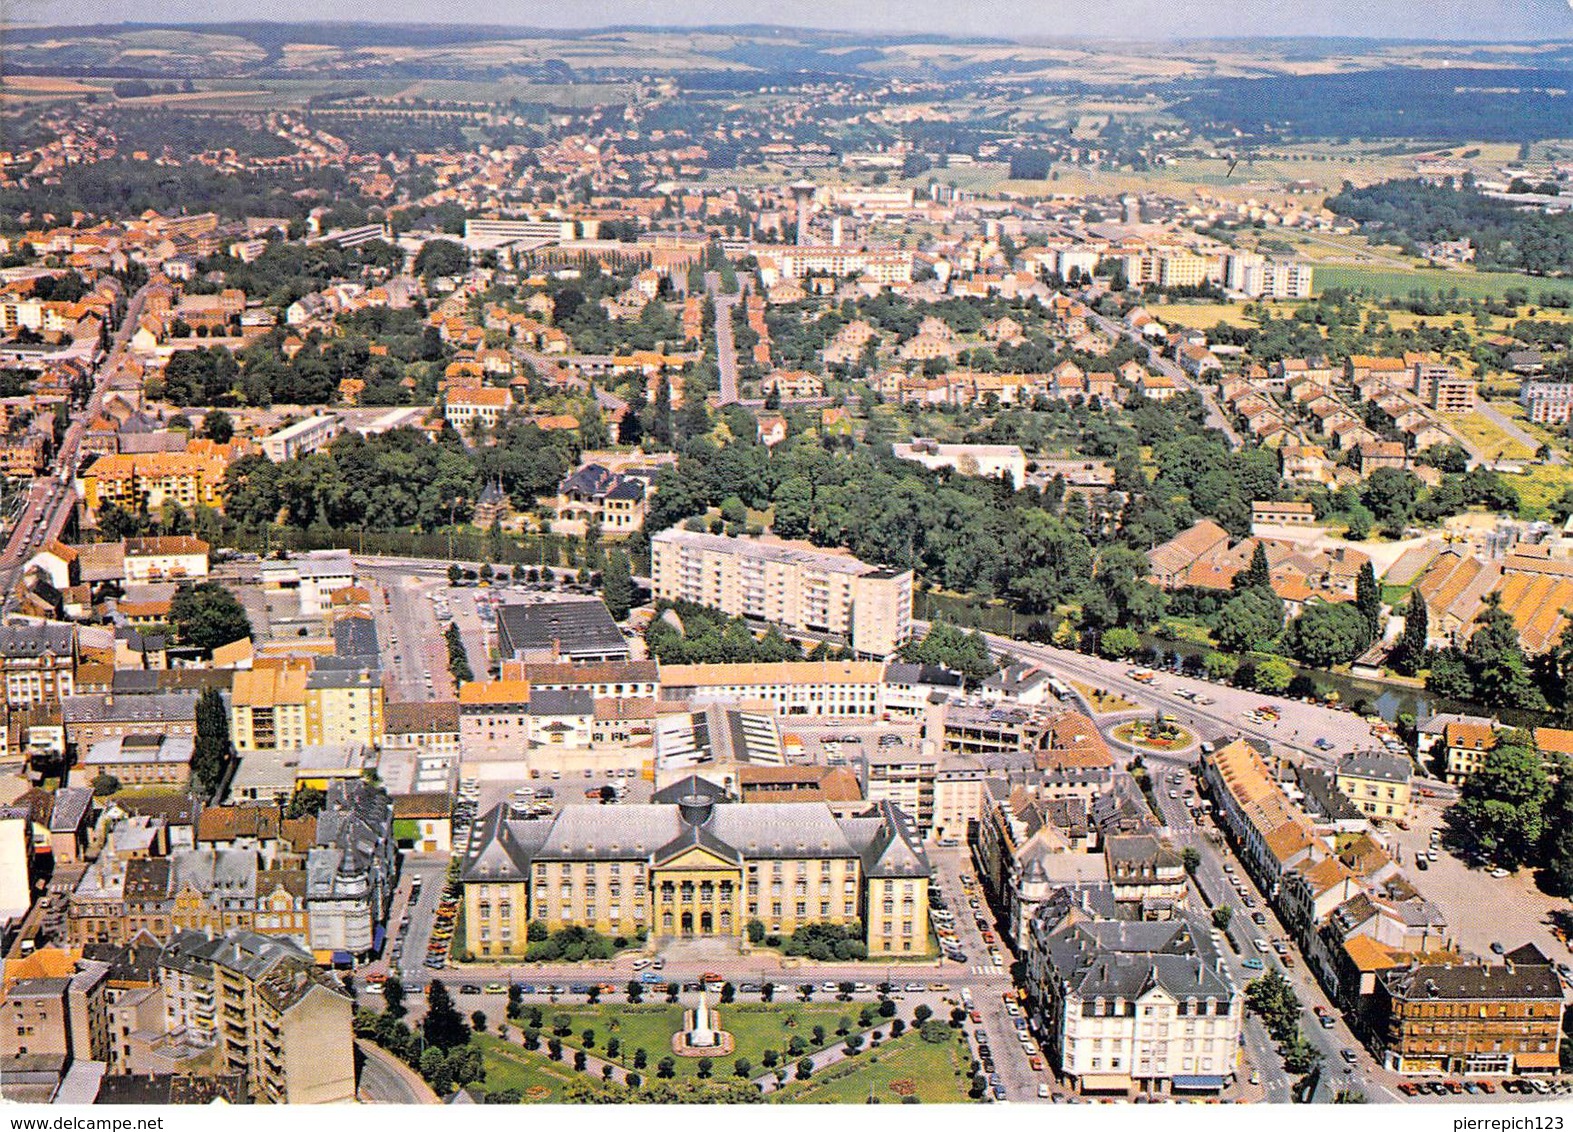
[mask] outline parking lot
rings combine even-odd
[[[1510,950],[1530,941],[1558,964],[1573,964],[1568,946],[1553,935],[1551,912],[1567,909],[1567,902],[1541,892],[1535,885],[1533,871],[1525,869],[1503,876],[1493,876],[1488,867],[1471,865],[1458,854],[1466,850],[1446,829],[1441,806],[1425,801],[1418,806],[1409,830],[1393,830],[1401,865],[1410,881],[1445,912],[1448,924],[1463,950],[1490,957],[1495,942]],[[1429,861],[1423,870],[1415,863],[1418,855],[1428,850],[1433,829],[1443,832],[1435,861]],[[1481,909],[1490,909],[1490,915],[1481,915]]]

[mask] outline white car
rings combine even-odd
[[[1257,951],[1263,954],[1267,954],[1271,950],[1270,946],[1266,940],[1256,937],[1253,941],[1253,945]]]
[[[1506,868],[1497,867],[1491,870],[1489,875],[1495,879],[1502,879],[1512,875]],[[1428,854],[1429,859],[1433,860],[1437,860],[1437,854],[1433,851]]]

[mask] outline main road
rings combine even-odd
[[[705,275],[705,286],[714,303],[720,404],[725,405],[739,401],[736,350],[732,321],[732,313],[740,296],[724,294],[720,290],[719,273],[708,271]]]
[[[145,285],[129,301],[109,353],[96,368],[93,390],[85,406],[73,416],[53,461],[53,474],[35,478],[11,536],[0,558],[0,591],[9,593],[19,579],[22,565],[36,549],[61,535],[75,502],[75,495],[68,481],[76,470],[80,447],[86,428],[98,415],[111,382],[122,370],[127,360],[130,337],[137,325],[148,291]],[[63,471],[67,480],[59,478]]]

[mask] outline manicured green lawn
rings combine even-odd
[[[914,1096],[922,1104],[968,1103],[966,1068],[956,1040],[930,1044],[911,1032],[823,1071],[806,1082],[793,1082],[771,1098],[780,1103],[864,1104],[872,1097],[880,1103],[905,1103],[906,1096]]]
[[[517,1089],[524,1103],[564,1103],[563,1090],[567,1083],[576,1079],[588,1082],[592,1079],[586,1074],[575,1073],[570,1064],[555,1063],[542,1053],[532,1053],[513,1043],[488,1035],[475,1035],[471,1041],[482,1050],[486,1072],[485,1089],[489,1092]]]
[[[730,1078],[736,1057],[749,1059],[754,1077],[766,1071],[761,1058],[767,1048],[782,1054],[793,1037],[799,1035],[812,1051],[822,1047],[813,1044],[813,1027],[824,1026],[828,1044],[835,1041],[839,1020],[847,1017],[855,1029],[863,1004],[815,1003],[737,1003],[712,1005],[719,1015],[720,1028],[732,1034],[736,1045],[731,1055],[714,1058],[714,1078]],[[644,1075],[654,1080],[659,1059],[671,1055],[671,1037],[682,1026],[684,1011],[692,1007],[688,1001],[669,1005],[663,1002],[636,1005],[609,1003],[556,1010],[543,1008],[542,1049],[552,1036],[553,1018],[560,1013],[571,1019],[572,1033],[561,1040],[570,1049],[588,1048],[596,1056],[604,1056],[608,1041],[615,1037],[622,1043],[618,1061],[631,1067],[635,1049],[644,1048],[648,1060]],[[697,1075],[698,1058],[677,1057],[675,1071],[678,1079]],[[594,1030],[594,1046],[587,1047],[583,1038],[585,1030]]]

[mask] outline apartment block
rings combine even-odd
[[[735,538],[673,528],[652,538],[652,588],[656,598],[691,602],[794,631],[821,634],[847,641],[859,655],[890,658],[911,637],[912,573],[869,565],[844,552],[825,551],[806,544],[770,538]]]
[[[1530,420],[1538,424],[1566,424],[1573,415],[1573,382],[1525,381],[1521,387],[1518,400],[1525,409]]]
[[[1045,1038],[1045,1053],[1062,1079],[1070,1081],[1079,1093],[1128,1096],[1132,1094],[1216,1095],[1234,1079],[1244,1016],[1244,996],[1234,985],[1207,931],[1185,918],[1161,922],[1130,922],[1115,919],[1104,886],[1061,887],[1032,917],[1026,946],[1027,988],[1031,1012]]]
[[[1378,983],[1374,1026],[1376,1040],[1385,1069],[1404,1074],[1452,1074],[1510,1076],[1523,1073],[1552,1073],[1558,1070],[1565,990],[1551,961],[1530,943],[1504,955],[1500,964],[1414,962],[1385,973]]]
[[[212,940],[198,933],[182,933],[159,955],[157,976],[164,990],[166,1035],[150,1052],[167,1060],[171,1072],[190,1062],[209,1068],[209,1072],[244,1073],[254,1102],[277,1104],[336,1103],[355,1101],[353,1001],[336,981],[316,968],[309,953],[288,941],[237,930]]]

